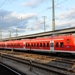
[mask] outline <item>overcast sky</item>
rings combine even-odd
[[[23,35],[31,34],[35,33],[44,32],[44,17],[42,16],[45,16],[45,27],[46,31],[51,31],[52,29],[52,0],[0,0],[0,29],[2,29],[2,38],[6,38],[9,37],[10,32],[11,30],[11,35],[12,37],[16,36],[16,28],[17,30],[18,36]],[[75,0],[55,0],[55,20],[56,30],[59,29],[61,29],[73,27],[75,26]]]

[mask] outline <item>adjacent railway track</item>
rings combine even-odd
[[[21,74],[14,70],[10,68],[6,65],[2,63],[0,63],[0,75],[21,75]]]
[[[33,55],[31,54],[13,52],[6,52],[4,53],[5,52],[1,53],[1,58],[0,59],[2,60],[6,59],[4,60],[8,59],[13,61],[20,62],[17,64],[22,63],[20,64],[24,65],[28,67],[23,67],[29,69],[26,71],[31,72],[29,73],[25,73],[28,75],[30,74],[31,75],[31,73],[32,73],[34,73],[32,75],[71,75],[75,75],[75,60],[64,58],[58,57],[46,56],[48,57],[41,55],[43,56],[34,54]]]

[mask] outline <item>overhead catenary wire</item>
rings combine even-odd
[[[5,4],[6,0],[4,0],[2,4],[1,3],[0,8]]]
[[[52,8],[52,7],[53,6],[49,7],[42,11],[37,13],[37,14],[41,14],[43,12]],[[55,7],[58,5],[59,5],[69,0],[65,0],[61,2],[56,4]]]
[[[52,7],[53,6],[49,7],[42,11],[37,13],[38,14],[40,14],[52,8]],[[67,1],[69,0],[65,0],[61,2],[56,4],[55,7]],[[35,22],[31,22],[33,23],[29,23],[28,25],[30,25]],[[51,21],[50,19],[49,21]],[[24,11],[24,10],[23,9],[23,11]],[[40,18],[40,17],[39,16],[39,18]],[[37,19],[36,18],[36,20],[37,20]]]

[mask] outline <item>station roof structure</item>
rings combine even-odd
[[[54,35],[64,34],[68,34],[75,33],[75,27],[71,27],[73,28],[69,28],[57,30],[44,32],[32,34],[19,36],[15,37],[8,38],[1,40],[4,41],[9,40],[13,40],[26,39],[34,38],[38,37],[42,37]]]

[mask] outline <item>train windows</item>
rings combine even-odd
[[[30,42],[29,45],[30,46],[31,46]]]
[[[43,45],[45,48],[45,43]]]
[[[49,47],[49,43],[43,43],[44,48],[45,47]]]
[[[31,45],[33,48],[33,43]]]
[[[55,45],[57,47],[59,47],[59,43],[57,41]]]
[[[47,47],[49,47],[49,43],[47,43]]]
[[[34,42],[34,47],[36,47],[36,44]]]
[[[42,47],[42,43],[40,43],[40,47]]]
[[[64,47],[64,43],[62,42],[60,42],[60,47]]]
[[[39,43],[37,43],[37,47],[39,47]]]

